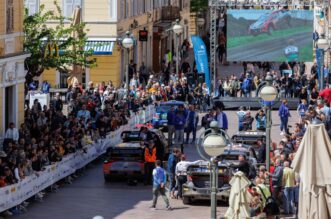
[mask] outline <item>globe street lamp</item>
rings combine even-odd
[[[176,36],[175,39],[176,55],[176,75],[178,75],[179,71],[179,36],[183,31],[183,25],[182,27],[179,23],[179,18],[178,20],[177,18],[176,23],[172,28],[172,29]]]
[[[273,103],[276,99],[278,95],[278,92],[276,88],[272,86],[272,82],[273,80],[272,76],[268,75],[265,79],[266,83],[261,89],[259,93],[259,97],[262,99],[262,103],[265,107],[266,111],[266,118],[267,122],[266,129],[266,167],[269,172],[270,170],[270,156],[271,136],[271,127],[272,123],[271,116],[271,107]]]
[[[122,45],[126,50],[127,48],[127,59],[126,76],[126,81],[127,97],[129,94],[130,89],[129,86],[129,56],[130,50],[134,45],[134,41],[132,37],[130,36],[130,32],[128,31],[126,32],[126,36],[122,41]]]
[[[210,178],[211,184],[211,219],[217,219],[217,210],[216,212],[217,204],[218,180],[218,162],[217,157],[224,153],[225,149],[228,145],[228,139],[230,139],[226,132],[218,127],[218,123],[215,121],[210,122],[210,129],[208,129],[203,133],[200,136],[197,140],[197,145],[196,143],[197,150],[200,156],[205,160],[210,162],[211,170]],[[204,151],[200,151],[202,147]]]

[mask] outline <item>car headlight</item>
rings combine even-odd
[[[187,185],[188,188],[192,190],[194,187],[194,186],[193,182],[188,182]]]

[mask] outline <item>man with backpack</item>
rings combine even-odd
[[[172,208],[170,206],[169,201],[165,193],[165,186],[167,179],[166,175],[166,171],[161,167],[161,161],[159,160],[157,160],[155,164],[156,164],[156,167],[153,171],[153,202],[151,207],[152,209],[156,209],[157,200],[159,195],[161,195],[166,205],[166,209],[168,210],[172,210]]]

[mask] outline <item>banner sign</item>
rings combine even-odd
[[[317,48],[316,50],[316,54],[317,70],[317,74],[319,79],[320,79],[321,73],[320,75],[321,68],[324,63],[324,50],[322,49]]]
[[[191,36],[192,42],[195,58],[197,70],[199,74],[205,74],[205,81],[210,93],[211,89],[210,79],[209,68],[208,59],[206,46],[202,39],[198,36]]]
[[[115,145],[121,142],[121,132],[125,130],[129,130],[136,125],[135,121],[142,123],[146,123],[150,121],[149,119],[153,117],[156,109],[152,106],[148,106],[146,110],[142,110],[136,115],[132,116],[127,124],[108,134],[105,139],[99,139],[96,143],[86,146],[85,152],[81,151],[63,157],[62,161],[53,164],[45,167],[43,171],[38,172],[26,177],[18,183],[1,188],[0,189],[0,212],[4,211],[20,204],[24,201],[50,186],[60,180],[72,174],[77,170],[80,169],[97,158],[104,153],[110,146]]]

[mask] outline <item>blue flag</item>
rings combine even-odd
[[[202,39],[198,36],[191,36],[192,42],[193,47],[194,51],[195,58],[197,70],[199,74],[204,74],[205,76],[205,81],[207,86],[209,90],[209,92],[211,91],[211,87],[209,70],[209,66],[208,62],[207,51],[206,46]]]

